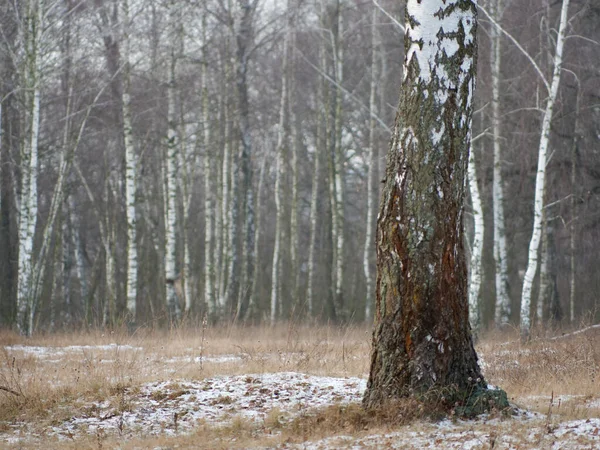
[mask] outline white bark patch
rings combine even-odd
[[[431,83],[433,77],[438,80],[440,88],[434,94],[434,100],[437,105],[443,106],[447,102],[449,90],[459,90],[465,82],[468,83],[468,94],[467,103],[471,105],[473,93],[473,79],[470,75],[473,67],[473,58],[466,56],[461,64],[458,76],[452,76],[447,72],[445,61],[455,56],[461,46],[459,38],[464,39],[464,46],[470,45],[473,41],[474,37],[472,32],[475,21],[471,9],[463,11],[457,5],[458,1],[435,1],[423,2],[416,0],[407,0],[407,34],[411,43],[406,55],[405,67],[409,66],[412,60],[416,59],[419,68],[418,81],[426,85]],[[434,146],[438,145],[443,137],[445,130],[444,126],[440,124],[440,128],[431,132],[431,141]],[[468,115],[464,114],[461,118],[461,126],[467,126]],[[429,97],[427,90],[423,90],[425,99]],[[404,71],[404,77],[408,75],[408,70]],[[431,20],[432,16],[439,20]]]

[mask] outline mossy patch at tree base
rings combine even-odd
[[[398,414],[409,414],[411,420],[417,419],[442,420],[448,417],[462,419],[473,419],[480,415],[488,413],[498,413],[506,415],[510,415],[513,411],[505,391],[497,388],[489,388],[480,383],[474,383],[472,387],[465,389],[454,386],[444,387],[434,387],[422,393],[415,393],[409,394],[402,398],[391,398],[382,405],[378,406],[367,407],[366,410],[379,416],[381,411],[388,412],[382,416],[390,416],[389,411],[397,407]],[[411,404],[411,408],[405,408],[407,404]]]

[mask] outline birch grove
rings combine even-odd
[[[137,0],[22,0],[0,4],[0,323],[24,334],[75,327],[141,327],[196,326],[206,318],[213,324],[373,323],[379,274],[375,271],[379,190],[391,182],[384,168],[394,127],[405,52],[401,44],[406,27],[400,20],[406,5],[393,1],[310,0],[283,2],[260,0],[208,0],[201,2],[141,2]],[[600,220],[597,211],[600,157],[596,154],[600,117],[596,103],[600,11],[591,3],[485,0],[479,8],[478,88],[473,97],[475,148],[464,162],[471,194],[463,212],[473,212],[474,222],[463,242],[470,247],[468,291],[471,325],[479,334],[498,325],[502,331],[520,327],[524,338],[552,327],[575,327],[583,319],[597,321],[595,267],[599,265]]]

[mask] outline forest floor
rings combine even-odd
[[[11,333],[0,333],[0,448],[90,449],[245,448],[326,449],[350,448],[447,449],[600,449],[600,330],[594,328],[580,334],[538,337],[522,346],[514,333],[484,335],[476,347],[487,383],[503,387],[516,411],[513,415],[491,414],[470,421],[454,419],[425,420],[407,409],[403,420],[376,420],[359,407],[366,384],[371,333],[365,328],[308,327],[291,325],[277,328],[177,329],[168,333],[140,330],[132,335],[120,332],[39,335],[28,340]]]

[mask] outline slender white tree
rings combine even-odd
[[[369,108],[370,112],[369,129],[369,142],[367,160],[367,168],[368,172],[367,181],[367,206],[366,227],[363,260],[363,264],[366,286],[365,321],[371,319],[372,314],[371,309],[373,302],[373,286],[372,265],[374,245],[374,238],[373,233],[376,210],[376,200],[377,193],[376,176],[378,167],[377,160],[377,152],[375,148],[375,142],[376,138],[375,134],[376,124],[375,122],[377,93],[377,83],[379,78],[377,58],[378,42],[377,23],[378,9],[373,7],[371,22],[371,48],[372,53]]]
[[[44,27],[44,4],[42,0],[26,0],[22,26],[22,36],[24,47],[24,58],[22,72],[22,84],[24,89],[26,134],[21,147],[21,159],[20,163],[21,181],[18,228],[19,247],[17,293],[17,326],[22,334],[30,335],[33,331],[34,304],[33,267],[34,257],[33,252],[38,210],[38,150],[40,127],[40,103],[42,79],[41,58],[42,31]]]
[[[494,221],[493,219],[494,239],[494,248],[496,297],[495,318],[496,325],[501,326],[508,324],[511,310],[511,303],[508,292],[508,275],[507,252],[504,211],[504,191],[502,175],[501,121],[500,100],[501,54],[501,32],[496,26],[492,26],[490,30],[491,53],[492,103],[493,168],[493,186],[492,190]],[[501,20],[503,8],[503,0],[491,0],[490,7],[490,14],[498,24]]]
[[[205,302],[209,311],[214,311],[215,307],[214,274],[213,227],[213,202],[211,176],[212,170],[212,152],[210,131],[208,85],[208,66],[207,13],[206,8],[203,13],[202,22],[202,43],[203,47],[202,64],[202,99],[203,129],[204,165],[205,223],[205,231],[204,242],[205,246],[204,263]],[[190,277],[189,267],[185,277]]]
[[[280,102],[279,122],[277,136],[275,188],[276,222],[274,246],[272,265],[271,304],[271,308],[270,315],[271,325],[275,324],[277,317],[277,311],[281,306],[281,285],[280,274],[281,268],[283,224],[285,208],[283,202],[283,192],[282,181],[284,169],[284,160],[287,142],[286,128],[288,120],[287,115],[288,87],[288,59],[290,36],[291,29],[288,27],[285,33],[284,41],[282,73],[282,84]]]
[[[468,165],[468,177],[474,223],[473,242],[471,252],[471,257],[469,267],[469,319],[472,330],[476,332],[480,328],[481,324],[480,290],[482,277],[482,260],[484,227],[483,208],[478,184],[476,168],[474,146],[472,146],[470,153]]]
[[[127,233],[127,240],[126,293],[127,299],[126,303],[129,319],[135,322],[137,306],[138,258],[136,235],[137,224],[136,219],[136,170],[137,164],[133,136],[133,124],[131,106],[131,75],[130,52],[130,21],[129,0],[122,0],[121,6],[122,12],[122,44],[123,84],[122,103],[123,137],[125,156],[125,194]]]
[[[170,46],[169,68],[167,90],[168,123],[166,149],[166,182],[167,186],[166,193],[167,197],[165,215],[166,240],[165,277],[167,284],[167,296],[166,303],[171,321],[179,321],[181,317],[180,301],[177,294],[175,283],[177,279],[177,244],[176,240],[177,222],[177,189],[179,153],[180,148],[178,140],[176,101],[177,45],[172,42]],[[169,5],[170,30],[177,28],[175,9],[177,5],[173,0]]]
[[[343,10],[344,0],[336,0],[336,28],[333,38],[334,72],[336,83],[334,101],[335,111],[334,127],[335,133],[333,145],[333,156],[332,203],[333,227],[335,231],[333,235],[334,241],[334,262],[333,266],[335,285],[334,303],[338,320],[344,318],[346,311],[343,297],[344,277],[344,249],[345,245],[344,234],[344,178],[344,154],[342,145],[343,129],[343,86],[344,72],[343,68],[344,60],[344,42],[343,38],[344,28]]]
[[[537,270],[543,221],[544,195],[548,150],[550,138],[550,129],[555,101],[557,96],[561,75],[563,56],[563,51],[568,23],[568,11],[570,0],[563,0],[561,9],[559,29],[555,48],[553,74],[543,119],[539,149],[535,188],[534,213],[533,231],[529,246],[527,269],[524,278],[521,302],[520,318],[521,322],[520,330],[522,340],[528,340],[531,324],[531,298],[534,278]]]

